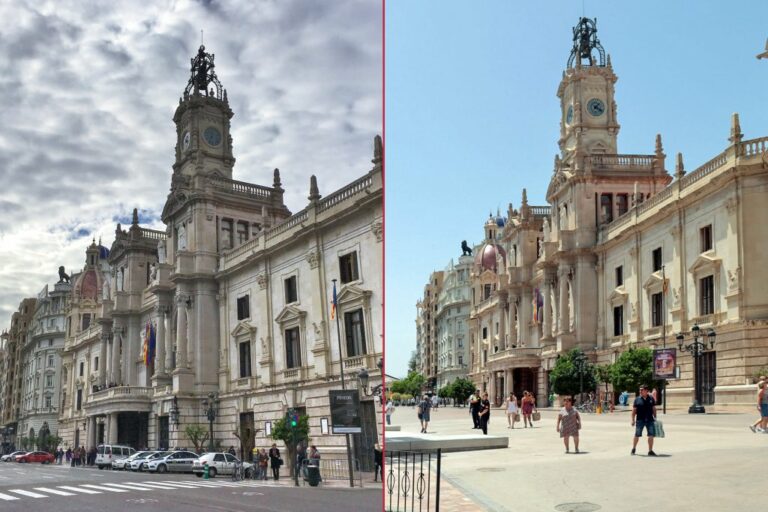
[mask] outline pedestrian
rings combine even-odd
[[[508,421],[509,426],[507,427],[510,429],[514,429],[514,423],[517,421],[518,409],[517,399],[514,393],[510,393],[506,401],[506,410]]]
[[[565,397],[564,406],[558,415],[556,427],[556,431],[560,432],[560,437],[563,438],[566,451],[566,454],[569,453],[569,438],[573,437],[574,441],[575,453],[579,454],[579,431],[581,428],[581,418],[579,413],[573,406],[573,397]]]
[[[231,455],[236,456],[236,451],[234,447],[235,446],[230,446],[228,450],[228,453]]]
[[[760,427],[763,433],[768,433],[768,381],[763,381],[760,386],[757,401],[757,405],[761,415],[761,422]]]
[[[480,429],[480,423],[478,414],[479,410],[478,405],[479,407],[481,397],[480,396],[480,391],[476,390],[469,398],[470,409],[470,413],[472,417],[473,421],[473,429]]]
[[[421,424],[421,433],[427,433],[427,429],[430,418],[430,414],[431,402],[428,396],[424,395],[422,400],[419,404],[417,410],[417,415],[419,420]]]
[[[67,464],[70,464],[72,460],[72,449],[70,448],[68,448],[65,455]]]
[[[528,428],[529,424],[532,429],[533,428],[532,413],[536,410],[535,405],[535,399],[532,393],[531,393],[526,390],[523,397],[522,402],[522,411],[524,422],[525,428]]]
[[[273,443],[270,449],[269,453],[270,463],[274,480],[277,481],[279,478],[279,469],[282,462],[279,449],[277,447],[276,443]]]
[[[758,425],[762,425],[763,417],[762,413],[759,411],[759,416],[757,420],[753,424],[749,426],[750,430],[754,433],[758,431],[765,432],[763,428]],[[757,388],[758,400],[758,405],[759,403],[759,395],[762,388],[763,384],[766,380],[766,376],[760,376],[758,380]],[[760,411],[760,404],[758,408]]]
[[[480,423],[480,427],[482,430],[484,435],[487,435],[487,430],[489,419],[490,419],[491,405],[488,399],[488,392],[482,394],[482,398],[479,403],[480,403],[480,409],[478,413]]]
[[[648,387],[645,385],[640,386],[640,396],[636,398],[633,404],[632,417],[632,426],[635,426],[635,434],[631,454],[635,456],[637,443],[642,435],[643,429],[647,429],[648,447],[648,456],[657,456],[653,449],[655,433],[656,406],[653,398],[649,393]]]
[[[383,454],[380,446],[377,442],[374,447],[374,461],[375,465],[374,474],[374,482],[378,481],[377,479],[380,474],[383,483]]]
[[[267,480],[267,470],[270,458],[266,450],[263,447],[259,452],[258,458],[259,478],[261,480]]]
[[[395,409],[394,405],[391,399],[389,399],[386,405],[385,412],[387,425],[391,425],[391,416],[393,413]]]

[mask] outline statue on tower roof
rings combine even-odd
[[[593,20],[585,17],[581,17],[577,26],[573,27],[573,46],[568,61],[568,68],[573,67],[575,60],[578,65],[583,65],[585,60],[587,65],[594,65],[605,66],[605,52],[597,36],[596,18]],[[592,54],[593,49],[597,51],[599,58],[599,62],[596,62]]]
[[[196,56],[191,61],[191,76],[185,90],[185,97],[192,95],[204,95],[222,100],[225,94],[224,90],[214,71],[215,66],[214,61],[214,54],[205,53],[205,47],[201,45]]]

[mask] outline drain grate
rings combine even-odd
[[[555,507],[555,510],[559,512],[592,512],[596,511],[601,510],[602,507],[598,505],[593,503],[583,502],[577,502],[575,503],[566,503],[560,504]]]
[[[506,469],[501,467],[486,467],[482,468],[477,468],[477,471],[482,472],[501,472],[506,471]]]

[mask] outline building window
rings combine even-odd
[[[82,406],[82,389],[78,389],[77,391],[76,404],[76,410],[81,410]]]
[[[624,324],[623,317],[623,305],[621,306],[617,306],[613,308],[613,323],[614,327],[613,331],[615,336],[619,336],[623,335],[623,328]]]
[[[700,240],[701,252],[705,252],[712,249],[712,228],[711,224],[700,229]]]
[[[487,327],[483,327],[482,330],[482,339],[487,339]]]
[[[239,344],[239,356],[240,378],[245,378],[251,376],[251,359],[250,342],[246,341]]]
[[[285,296],[285,300],[286,304],[297,302],[298,300],[297,280],[296,276],[292,276],[284,280]]]
[[[50,396],[46,396],[45,399],[45,407],[49,409],[52,407],[52,401]]]
[[[660,247],[652,250],[652,271],[655,272],[661,270],[662,264],[662,248]]]
[[[600,201],[601,221],[604,223],[608,223],[613,220],[612,201],[612,194],[601,194]]]
[[[94,359],[94,371],[98,371],[99,369],[99,358],[97,355]]]
[[[222,219],[221,224],[221,243],[223,249],[231,249],[233,246],[233,220],[228,220]]]
[[[656,293],[651,296],[651,326],[654,327],[660,326],[662,323],[662,293]]]
[[[84,374],[84,362],[80,362],[79,369],[79,375],[81,378]]]
[[[52,347],[53,345],[53,340],[48,340],[48,347]],[[49,327],[54,327],[54,323],[55,323],[52,319],[49,325],[51,326]]]
[[[49,368],[54,366],[54,358],[53,354],[48,356],[47,365]]]
[[[295,368],[301,366],[301,358],[299,328],[295,327],[290,329],[285,330],[286,365],[286,368]]]
[[[458,357],[458,363],[459,365],[463,365],[463,357],[464,356],[460,355]]]
[[[249,306],[249,295],[245,295],[237,298],[237,316],[238,320],[246,319],[250,317]]]
[[[490,284],[485,284],[483,290],[483,300],[485,300],[489,299],[491,295],[492,289]]]
[[[617,216],[621,216],[628,211],[628,194],[617,194]]]
[[[710,315],[714,313],[714,281],[713,276],[707,276],[707,277],[700,279],[700,315]]]
[[[339,262],[341,283],[347,283],[359,280],[357,256],[357,252],[355,251],[339,257]]]
[[[91,320],[91,316],[89,313],[85,313],[83,314],[82,315],[82,322],[81,330],[85,330],[89,328]]]
[[[463,339],[459,337],[457,345],[459,349],[460,348],[463,348]]]
[[[238,245],[242,244],[248,240],[248,223],[240,221],[237,224],[237,235]]]
[[[366,346],[365,333],[362,308],[344,314],[346,339],[347,345],[347,357],[355,357],[367,354]]]
[[[51,375],[47,375],[46,378],[46,387],[53,387],[53,376]]]

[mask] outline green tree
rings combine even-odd
[[[280,440],[284,442],[288,451],[286,460],[289,461],[288,468],[292,477],[295,469],[295,464],[290,461],[296,461],[297,447],[299,443],[307,443],[309,440],[309,416],[300,414],[297,426],[292,428],[286,418],[282,418],[275,421],[272,431],[271,437],[275,440]]]
[[[595,366],[595,375],[597,383],[603,383],[605,386],[606,399],[607,399],[608,385],[611,381],[611,364],[604,364]]]
[[[416,350],[414,350],[411,354],[408,364],[408,368],[409,374],[417,371],[418,363],[419,358]]]
[[[198,424],[190,424],[185,427],[184,432],[190,441],[194,446],[196,452],[200,453],[208,438],[209,433],[207,428],[205,426]]]
[[[662,380],[653,380],[653,351],[649,348],[632,348],[622,353],[617,360],[611,367],[611,382],[616,392],[627,391],[631,393],[637,393],[640,386],[644,384],[650,387],[659,387],[665,382]]]
[[[458,378],[451,384],[452,396],[457,404],[463,404],[476,389],[475,383],[465,378]]]
[[[414,371],[409,373],[407,377],[393,383],[390,387],[390,391],[404,394],[409,394],[415,396],[419,396],[426,381],[425,377],[419,373]]]
[[[450,383],[441,388],[438,392],[438,397],[443,398],[448,398],[452,397],[452,389],[453,385],[454,384]]]
[[[586,359],[586,356],[581,349],[575,348],[558,358],[549,376],[552,391],[559,395],[578,395],[582,389],[587,392],[596,388],[594,365],[585,360],[583,368],[583,374],[580,375],[578,361],[580,357]]]

